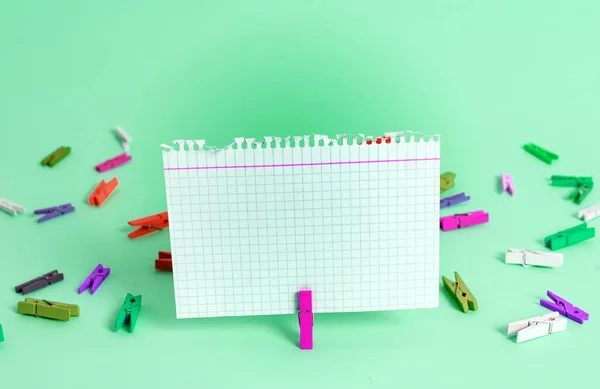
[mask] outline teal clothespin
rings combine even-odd
[[[4,341],[4,338],[2,326],[0,323],[0,343]]]
[[[524,145],[525,150],[539,159],[547,163],[547,164],[551,164],[553,160],[558,160],[559,156],[532,143]]]
[[[582,224],[546,237],[544,241],[546,247],[554,251],[566,247],[579,243],[585,240],[593,238],[595,235],[595,228],[588,228],[587,223],[582,223]]]
[[[142,295],[133,296],[132,294],[128,293],[126,297],[116,320],[115,325],[115,332],[117,332],[120,328],[124,326],[129,327],[129,332],[133,332],[135,327],[141,306],[142,299]]]
[[[570,195],[569,199],[574,201],[577,204],[581,204],[591,191],[593,187],[593,181],[592,177],[561,176],[553,175],[551,178],[551,185],[561,187],[571,187],[578,188]]]

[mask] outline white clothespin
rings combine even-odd
[[[131,138],[120,126],[116,126],[115,128],[118,137],[121,142],[123,148],[125,152],[129,151],[129,144],[132,140]]]
[[[514,249],[509,249],[505,255],[505,264],[520,264],[527,267],[529,266],[558,267],[562,266],[563,262],[563,254],[528,250]]]
[[[552,312],[541,316],[535,317],[511,323],[508,324],[507,335],[512,335],[517,334],[517,343],[519,343],[562,331],[566,329],[568,320],[564,317],[560,317],[558,312]]]
[[[582,210],[578,212],[578,217],[581,218],[586,222],[587,222],[599,216],[600,216],[600,204],[596,204],[596,205],[590,207]]]
[[[17,212],[23,213],[25,212],[25,208],[21,206],[10,201],[4,199],[0,199],[0,210],[1,210],[14,216],[17,215]]]

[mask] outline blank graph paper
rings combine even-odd
[[[175,147],[162,146],[169,217],[177,318],[287,314],[298,312],[297,291],[305,289],[313,290],[313,309],[314,313],[412,309],[438,306],[439,276],[439,245],[440,135],[430,136],[408,132],[387,134],[379,138],[345,135],[333,139],[320,135],[281,138],[265,137],[264,141],[236,138],[230,146],[219,149],[206,146],[204,141],[175,141]]]

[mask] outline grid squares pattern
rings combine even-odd
[[[297,313],[297,291],[304,289],[313,290],[313,312],[372,311],[437,307],[439,284],[439,141],[430,141],[305,147],[243,148],[218,150],[164,151],[164,160],[177,318],[284,314]]]

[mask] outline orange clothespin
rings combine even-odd
[[[90,206],[96,206],[100,207],[113,193],[119,185],[118,179],[115,177],[107,183],[103,178],[100,182],[92,192],[88,198],[88,202]]]
[[[131,239],[135,239],[155,232],[169,227],[168,215],[167,211],[154,215],[138,219],[132,220],[128,222],[129,225],[134,226],[141,227],[129,233],[128,235]]]

